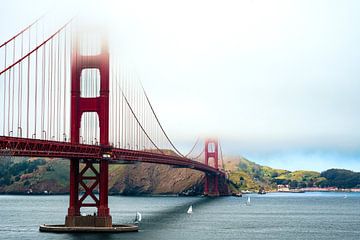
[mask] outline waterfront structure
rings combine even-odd
[[[196,146],[202,146],[197,142],[189,153],[184,155],[177,149],[164,130],[144,89],[141,91],[127,88],[130,83],[129,79],[125,79],[125,84],[119,81],[120,75],[118,66],[111,66],[109,46],[105,34],[100,30],[91,28],[75,32],[71,19],[42,42],[36,42],[35,46],[17,58],[15,54],[0,72],[4,97],[0,99],[0,105],[5,110],[1,112],[2,128],[0,134],[0,151],[13,156],[63,158],[70,160],[70,197],[68,211],[64,226],[41,226],[40,231],[83,231],[85,226],[88,231],[102,231],[106,228],[112,228],[108,231],[123,231],[138,230],[132,226],[113,225],[108,202],[108,192],[109,164],[145,162],[157,164],[164,164],[197,170],[205,173],[204,194],[210,196],[229,195],[226,174],[219,166],[219,144],[217,139],[207,139],[199,154],[195,153]],[[30,36],[33,27],[37,25],[41,18],[4,43],[0,48],[5,54],[5,61],[8,60],[9,48],[17,49],[19,39],[23,40],[24,34],[29,33],[29,47],[33,41]],[[81,209],[86,207],[97,207],[97,213],[93,216],[81,216]],[[98,44],[89,46],[90,41]],[[23,98],[21,92],[27,93]],[[200,161],[204,156],[204,162]],[[71,108],[66,106],[70,103]]]

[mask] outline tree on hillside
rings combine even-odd
[[[360,173],[357,173],[349,170],[341,169],[330,169],[321,173],[321,177],[323,177],[327,179],[321,183],[321,186],[331,187],[346,188],[354,188],[360,186]]]

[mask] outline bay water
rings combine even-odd
[[[146,239],[167,240],[194,239],[198,240],[219,239],[319,239],[324,239],[360,240],[360,193],[272,193],[264,195],[250,194],[242,198],[232,197],[209,198],[205,197],[186,197],[164,196],[142,197],[109,196],[109,206],[114,223],[133,223],[137,211],[143,214],[139,232],[131,233],[103,234],[59,234],[39,232],[38,228],[40,224],[63,224],[67,210],[69,197],[64,195],[29,196],[11,195],[0,195],[0,239],[125,239],[142,240]],[[193,205],[193,214],[187,214],[189,205]],[[88,209],[85,213],[92,214],[96,209]],[[247,206],[247,196],[251,197],[251,204]]]

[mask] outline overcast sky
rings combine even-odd
[[[279,168],[322,170],[334,167],[345,168],[360,171],[360,93],[360,1],[337,0],[260,1],[252,0],[244,1],[208,0],[158,1],[79,1],[75,4],[71,0],[61,1],[40,0],[36,1],[15,0],[2,2],[0,18],[0,38],[1,42],[50,9],[65,18],[78,10],[110,24],[112,51],[120,56],[122,62],[137,72],[149,94],[162,123],[171,137],[186,151],[197,136],[218,136],[222,142],[224,153],[230,155],[242,155],[255,162]]]

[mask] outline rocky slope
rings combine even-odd
[[[118,165],[111,165],[109,169],[109,194],[116,194],[134,195],[143,194],[167,194],[190,193],[188,194],[200,193],[202,189],[203,173],[189,169],[173,168],[171,166],[150,164],[146,163],[138,163],[140,164]],[[13,193],[22,194],[30,191],[33,193],[44,193],[45,191],[59,194],[68,192],[69,186],[69,161],[57,159],[52,160],[50,159],[43,160],[33,159],[27,159],[27,164],[23,164],[24,160],[21,161],[17,160],[1,167],[3,172],[0,176],[4,176],[0,180],[0,193]],[[28,166],[33,166],[29,172],[29,170]]]

